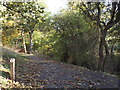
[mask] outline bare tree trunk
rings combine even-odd
[[[29,43],[30,41],[29,49],[30,54],[33,48],[33,39],[32,41],[33,30],[29,32]]]
[[[101,34],[99,48],[99,57],[98,66],[98,70],[100,70],[104,71],[105,66],[106,62],[109,58],[109,53],[108,46],[105,39],[107,34],[107,30],[101,30]],[[104,52],[105,49],[105,54]]]
[[[108,46],[106,42],[106,40],[104,45],[105,49],[105,56],[103,62],[103,66],[102,71],[104,71],[105,67],[105,65],[109,63],[110,58]]]
[[[110,53],[110,56],[113,56],[114,54],[113,49],[114,51],[114,46],[116,42],[115,41],[112,45]]]
[[[109,54],[109,57],[106,64],[106,69],[105,67],[106,72],[109,72],[112,73],[110,72],[114,73],[115,71],[115,61],[113,61],[114,57],[113,48],[114,50],[114,44],[116,43],[113,43]]]
[[[103,37],[103,30],[101,30],[101,33],[99,46],[99,55],[98,66],[98,70],[101,70],[102,64],[104,57],[104,52],[103,54],[104,48],[104,41],[105,37]]]
[[[25,41],[24,32],[25,31],[21,30],[22,41],[23,45],[22,43],[24,50],[24,52],[27,53]]]

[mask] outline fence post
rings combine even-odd
[[[15,58],[11,58],[10,61],[10,70],[11,68],[10,72],[11,80],[14,81],[15,81]]]

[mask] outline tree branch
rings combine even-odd
[[[117,2],[112,2],[112,8],[110,14],[111,12],[111,18],[109,22],[108,23],[108,24],[113,22],[114,18],[115,18],[115,14]]]
[[[120,2],[119,0],[118,7],[116,15],[116,19],[114,21],[113,19],[115,18],[115,14],[113,14],[112,15],[111,20],[113,21],[108,22],[108,23],[105,28],[105,30],[108,30],[109,29],[120,21]],[[115,10],[113,12],[115,13]],[[115,5],[114,8],[115,9]]]
[[[85,13],[89,18],[93,20],[96,20],[96,18],[95,15],[93,14],[93,11],[91,9],[87,8],[87,6],[83,2],[82,5],[85,7],[86,10],[83,10],[83,8],[81,8],[83,12]],[[90,13],[92,13],[90,14]],[[91,4],[91,3],[90,4]],[[92,14],[92,15],[91,15]]]
[[[82,9],[82,10],[84,14],[87,15],[87,17],[89,17],[91,20],[97,21],[97,24],[99,25],[99,27],[101,27],[102,28],[102,25],[101,24],[103,24],[105,26],[105,22],[104,22],[100,20],[100,15],[101,15],[100,2],[99,2],[96,4],[97,10],[98,10],[97,16],[96,16],[93,14],[93,11],[88,8],[87,8],[87,6],[83,3],[82,4],[85,7],[86,10],[83,9],[83,8],[79,8]],[[88,3],[91,4],[91,3]],[[92,13],[90,14],[90,13]],[[91,5],[92,6],[92,5]],[[92,15],[91,14],[92,14]]]
[[[97,14],[97,18],[96,21],[97,19],[97,23],[101,29],[102,27],[100,19],[101,13],[100,2],[98,2],[99,3],[96,3],[97,10],[98,12]],[[102,22],[105,23],[103,25],[106,23]]]

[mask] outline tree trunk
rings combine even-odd
[[[116,43],[113,43],[110,51],[109,56],[107,60],[105,71],[110,73],[114,73],[115,71],[115,61],[113,61],[114,57],[113,48],[114,50],[114,44]]]
[[[105,57],[103,61],[102,71],[104,71],[105,67],[106,64],[109,63],[110,58],[108,46],[106,42],[106,40],[104,45],[105,49]]]
[[[109,52],[107,44],[105,39],[107,34],[107,30],[102,30],[101,28],[101,34],[99,48],[99,57],[98,66],[98,70],[100,70],[104,71],[104,68],[106,60],[108,60],[109,56]],[[105,55],[104,52],[104,48],[105,50]]]
[[[29,48],[29,52],[30,54],[33,48],[33,41],[32,40],[33,30],[29,32],[29,43],[30,43]]]
[[[114,46],[116,42],[115,41],[112,45],[110,53],[111,58],[114,54],[113,49],[114,51]]]
[[[22,39],[22,41],[23,45],[22,43],[24,51],[26,53],[27,53],[25,41],[24,32],[22,29],[21,33]]]
[[[68,63],[67,59],[68,61],[68,51],[66,51],[65,53],[64,51],[63,57],[63,61],[66,63]]]
[[[98,66],[98,70],[101,70],[101,68],[104,56],[103,53],[103,51],[104,47],[103,49],[104,43],[103,45],[104,39],[102,35],[102,30],[101,32],[100,40],[99,49],[99,55]]]

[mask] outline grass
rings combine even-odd
[[[17,66],[22,65],[26,63],[27,61],[25,57],[20,55],[17,53],[9,49],[5,48],[3,48],[3,55],[2,64],[0,66],[0,74],[1,72],[0,78],[1,82],[0,83],[0,87],[3,88],[24,88],[28,87],[23,84],[18,83],[20,82],[12,82],[12,80],[10,80],[10,62],[9,64],[10,58],[15,58],[16,60],[16,67],[19,67]]]

